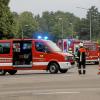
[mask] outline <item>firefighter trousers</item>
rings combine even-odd
[[[81,74],[86,74],[86,66],[85,62],[79,62],[78,65],[78,73]]]

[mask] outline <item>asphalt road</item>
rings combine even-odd
[[[20,71],[15,75],[10,75],[0,76],[0,100],[100,100],[100,75],[97,75],[98,71],[98,65],[87,65],[87,71],[86,75],[78,75],[77,71],[77,67],[74,68],[69,70],[66,74],[62,74],[58,73],[59,74],[50,74],[44,71]]]

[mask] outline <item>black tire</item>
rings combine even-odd
[[[17,71],[18,70],[11,70],[7,72],[11,75],[14,75]]]
[[[61,73],[65,73],[69,70],[67,69],[60,69],[59,70]]]
[[[59,67],[57,63],[53,63],[49,64],[49,72],[52,74],[58,73],[58,71]]]
[[[6,71],[4,70],[0,70],[0,75],[5,75],[6,73]]]
[[[99,63],[100,62],[95,62],[95,65],[98,65]]]

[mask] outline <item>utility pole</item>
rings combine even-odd
[[[63,26],[63,18],[59,18],[60,21],[61,19],[61,33],[62,31],[61,37],[63,40],[63,31],[64,33]]]
[[[64,46],[63,37],[63,31],[64,33],[63,26],[63,18],[60,17],[59,20],[61,20],[61,31],[62,35],[61,33],[62,45],[62,50],[64,53],[64,48],[63,44]]]
[[[90,32],[89,30],[90,33],[90,37],[89,35],[90,39],[91,42],[92,38],[92,23],[91,12],[90,12],[89,16],[90,24],[89,22],[90,26],[89,24],[90,28],[89,26]],[[76,8],[83,9],[89,11],[89,9],[80,7],[78,7]]]
[[[72,38],[74,38],[74,34],[73,23],[70,23],[72,32]]]
[[[90,19],[90,42],[92,39],[92,24],[91,15],[91,11],[89,15]]]
[[[24,33],[23,28],[25,27],[28,27],[30,25],[24,25],[24,27],[23,27],[22,26],[22,31],[21,38],[24,39]]]

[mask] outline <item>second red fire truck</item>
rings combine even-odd
[[[61,39],[63,40],[59,40],[57,43],[57,44],[63,51],[64,52],[69,52],[70,48],[71,49],[73,54],[76,55],[76,53],[79,47],[79,43],[82,42],[83,42],[84,46],[86,49],[86,53],[87,57],[86,58],[86,62],[89,63],[98,64],[99,62],[99,53],[100,55],[99,50],[99,46],[97,42],[84,40],[70,39]]]

